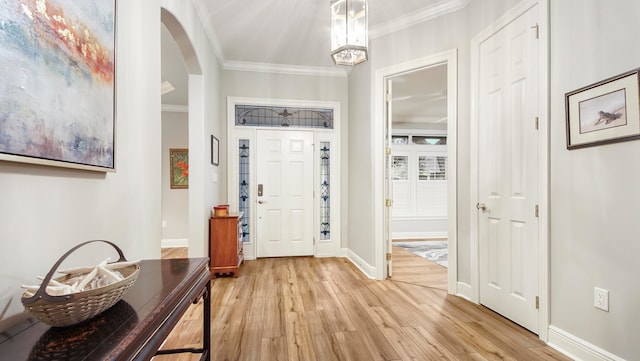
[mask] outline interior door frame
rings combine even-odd
[[[539,247],[539,324],[538,335],[541,340],[548,341],[548,329],[550,320],[549,299],[549,217],[549,136],[548,128],[549,118],[549,42],[548,26],[549,10],[548,0],[524,0],[507,12],[500,18],[473,38],[471,42],[471,107],[470,146],[471,154],[478,154],[479,98],[480,46],[486,40],[534,6],[538,4],[539,70],[539,106],[538,115],[539,147],[538,182],[539,223],[538,241]],[[479,201],[478,162],[477,157],[471,157],[470,161],[471,171],[469,207],[470,216],[471,284],[464,295],[472,301],[479,304],[480,296],[479,292],[480,286],[479,262],[478,213],[476,205]]]
[[[394,76],[436,65],[447,64],[447,112],[448,116],[447,131],[448,161],[449,159],[447,196],[448,204],[448,224],[449,254],[454,256],[448,259],[448,294],[457,294],[457,226],[458,221],[457,212],[457,98],[458,91],[457,86],[458,79],[457,49],[446,51],[378,70],[375,72],[374,104],[375,123],[381,126],[373,127],[374,150],[374,174],[381,175],[374,178],[374,218],[383,221],[379,222],[375,233],[376,279],[386,279],[388,275],[386,253],[391,251],[388,243],[385,239],[385,224],[389,225],[391,221],[390,217],[385,217],[385,193],[384,189],[386,160],[385,155],[385,130],[387,126],[385,119],[386,80]]]
[[[341,223],[341,152],[340,148],[341,110],[339,102],[261,98],[227,97],[227,139],[226,146],[228,163],[226,176],[227,182],[227,200],[231,211],[237,211],[239,204],[239,183],[238,179],[239,159],[238,140],[243,139],[249,140],[253,151],[249,150],[250,174],[250,185],[257,185],[256,168],[257,157],[255,153],[258,130],[303,131],[313,132],[314,136],[313,164],[314,174],[314,198],[313,202],[314,212],[314,257],[341,257],[341,236],[342,232]],[[333,129],[308,128],[235,126],[235,105],[246,105],[334,109]],[[330,240],[320,240],[320,219],[319,215],[320,201],[320,182],[316,182],[320,176],[319,147],[320,142],[331,142],[330,165],[330,174],[332,175],[330,188],[331,196],[331,206],[330,213],[331,225]],[[257,251],[257,242],[255,230],[257,229],[257,213],[255,205],[257,201],[257,187],[249,186],[249,202],[254,205],[250,210],[250,229],[249,242],[244,242],[245,259],[249,260],[256,259]]]

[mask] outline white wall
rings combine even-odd
[[[348,108],[347,77],[336,77],[282,74],[247,71],[224,70],[222,74],[221,93],[221,100],[225,105],[227,97],[240,97],[274,99],[323,101],[340,102],[341,142],[340,149],[342,158],[341,181],[343,193],[349,178],[347,157],[352,146],[348,142]],[[348,202],[344,194],[341,198],[341,231],[342,247],[346,247],[347,231],[348,225],[347,219]],[[226,122],[224,128],[225,139],[220,139],[220,153],[221,159],[227,159]],[[220,119],[227,120],[227,109],[222,108],[219,115]]]
[[[162,112],[162,221],[166,223],[166,227],[162,229],[162,240],[184,240],[189,238],[189,224],[188,220],[189,212],[189,208],[188,189],[171,189],[170,184],[170,149],[175,148],[188,149],[188,113],[180,112]]]
[[[598,0],[553,0],[551,4],[551,111],[550,115],[551,199],[551,325],[624,359],[635,360],[640,356],[640,344],[637,337],[640,326],[640,290],[637,278],[640,273],[640,243],[638,237],[640,230],[638,206],[640,202],[640,168],[638,164],[640,152],[640,140],[574,150],[566,150],[566,138],[564,94],[568,92],[640,66],[640,48],[637,43],[640,26],[637,17],[640,12],[640,3],[636,0],[621,0],[605,3]],[[610,290],[610,313],[593,308],[593,286]]]
[[[0,307],[0,330],[22,316],[20,284],[34,283],[36,276],[45,274],[57,259],[66,251],[80,242],[91,239],[109,239],[119,244],[129,259],[160,257],[161,221],[161,108],[159,88],[160,80],[160,0],[118,1],[116,65],[117,98],[116,173],[98,173],[4,162],[0,162]],[[202,73],[208,85],[203,90],[210,102],[202,111],[213,123],[219,113],[217,106],[219,81],[216,77],[217,65],[203,33],[195,38],[194,45],[202,62],[207,62]],[[187,1],[163,1],[168,9],[175,10],[190,35],[199,26],[196,13]],[[105,246],[94,246],[70,261],[69,265],[93,262],[114,254]],[[215,186],[203,192],[202,202],[213,203],[220,192]],[[204,124],[196,129],[202,132],[215,128],[217,124]]]

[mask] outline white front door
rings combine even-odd
[[[257,206],[257,257],[305,256],[314,254],[313,225],[313,132],[303,131],[257,130],[257,183],[258,187]]]
[[[538,41],[536,37],[537,5],[522,15],[480,45],[478,152],[478,185],[479,189],[478,218],[480,293],[480,303],[490,308],[534,332],[538,333],[538,313],[536,301],[538,289],[538,221],[537,214],[538,192],[538,133],[536,121],[538,105]]]

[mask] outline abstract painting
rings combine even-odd
[[[115,22],[116,4],[114,0],[0,0],[0,90],[0,159],[5,160],[102,171],[115,171]]]

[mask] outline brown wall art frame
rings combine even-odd
[[[640,113],[639,68],[624,73],[570,92],[565,94],[566,111],[567,149],[575,149],[626,141],[640,138]]]

